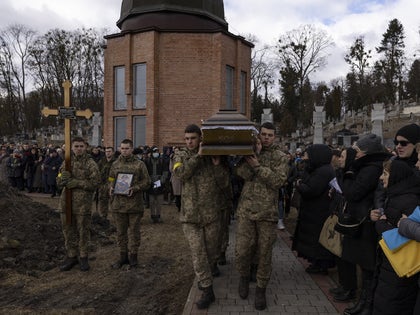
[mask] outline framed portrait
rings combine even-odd
[[[131,187],[134,175],[135,174],[129,173],[118,173],[116,179],[113,193],[117,195],[129,195],[129,191]]]

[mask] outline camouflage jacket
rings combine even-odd
[[[114,194],[111,199],[111,211],[122,213],[138,213],[143,214],[144,210],[143,203],[143,196],[142,192],[150,187],[151,181],[145,164],[133,155],[126,157],[120,155],[112,165],[109,173],[110,187],[113,187],[117,178],[118,173],[128,173],[133,174],[133,178],[131,186],[133,192],[131,196],[119,195]]]
[[[108,177],[109,179],[109,172],[112,165],[115,160],[116,162],[116,158],[114,156],[108,161],[106,157],[103,157],[103,158],[99,160],[98,165],[100,173],[101,182],[101,186],[104,185],[108,186],[109,184]]]
[[[98,186],[100,179],[98,165],[86,154],[79,156],[72,156],[71,163],[71,170],[72,178],[79,180],[79,186],[71,190],[72,192],[72,214],[83,214],[87,215],[91,213],[92,201],[94,192]],[[65,194],[66,189],[61,180],[61,173],[65,168],[65,162],[63,162],[59,170],[59,173],[57,179],[57,184],[60,188],[64,188],[60,197],[60,208],[61,212],[65,212]]]
[[[221,200],[223,200],[223,193],[230,184],[228,167],[224,165],[214,165],[210,156],[199,156],[196,151],[190,151],[184,148],[174,155],[174,161],[173,174],[181,180],[183,184],[182,188],[180,218],[181,222],[198,224],[202,226],[219,219],[221,214]]]
[[[245,161],[234,169],[235,174],[241,177],[245,180],[238,204],[237,216],[253,220],[270,221],[278,221],[278,203],[279,189],[287,180],[289,166],[287,157],[276,144],[268,148],[263,148],[258,158],[260,166],[252,169]]]

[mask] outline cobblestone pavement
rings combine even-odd
[[[328,292],[329,288],[336,286],[333,275],[336,271],[332,270],[329,276],[323,275],[309,275],[305,270],[307,263],[295,255],[291,250],[290,234],[286,231],[279,231],[273,254],[273,270],[270,282],[267,288],[267,309],[263,311],[258,311],[254,309],[255,283],[251,283],[249,298],[243,301],[238,294],[239,275],[234,266],[234,240],[235,220],[230,227],[230,245],[226,254],[228,262],[226,266],[220,266],[221,276],[214,279],[214,289],[216,300],[207,310],[198,310],[195,305],[201,294],[194,282],[185,305],[183,315],[197,314],[222,315],[281,314],[288,315],[297,314],[301,315],[314,314],[340,314],[347,307],[348,303],[335,303]]]

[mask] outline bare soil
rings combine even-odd
[[[176,207],[169,205],[162,206],[163,223],[153,224],[150,220],[150,213],[146,208],[141,227],[142,239],[139,254],[139,267],[135,269],[124,268],[115,271],[109,266],[119,258],[119,252],[115,240],[115,230],[103,220],[93,219],[92,224],[89,262],[92,270],[82,273],[77,266],[68,272],[60,272],[58,266],[65,256],[64,245],[59,215],[56,210],[59,200],[43,194],[23,194],[0,183],[0,314],[181,314],[194,278],[189,249],[181,228]]]

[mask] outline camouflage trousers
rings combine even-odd
[[[68,225],[66,222],[66,214],[61,212],[61,220],[66,249],[68,257],[75,257],[79,255],[81,257],[88,257],[88,247],[90,239],[90,235],[91,213],[82,215],[76,214],[72,214],[72,224]]]
[[[248,277],[250,273],[250,265],[255,262],[258,264],[257,277],[257,285],[262,288],[267,287],[271,275],[272,267],[272,253],[273,247],[277,238],[276,227],[276,222],[266,221],[255,221],[244,218],[239,218],[237,224],[235,253],[236,267],[241,276]],[[255,259],[255,255],[259,255]]]
[[[208,287],[212,285],[213,280],[211,272],[211,266],[216,262],[220,252],[219,249],[219,242],[220,220],[217,220],[202,227],[196,224],[184,223],[182,225],[184,233],[190,247],[192,258],[192,262],[195,273],[198,280],[198,284],[202,287]]]
[[[226,252],[227,248],[229,244],[229,233],[230,213],[230,209],[223,209],[221,213],[221,221],[220,232],[220,236],[219,240],[220,244],[219,249],[220,247],[220,253]]]
[[[117,244],[120,248],[120,252],[128,252],[132,254],[137,254],[140,244],[141,235],[140,232],[140,223],[142,214],[138,213],[122,213],[114,212],[113,216],[117,230]]]
[[[107,218],[108,213],[110,205],[109,187],[107,185],[105,186],[101,186],[98,190],[98,197],[97,195],[98,201],[98,214],[104,218]]]

